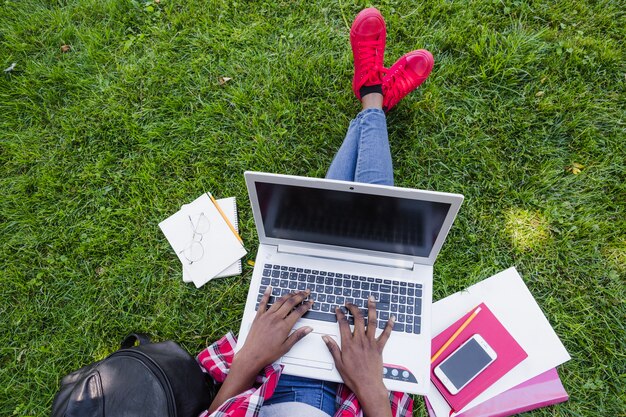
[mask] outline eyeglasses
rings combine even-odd
[[[204,256],[205,251],[204,247],[201,243],[204,235],[209,232],[211,224],[204,212],[193,216],[188,216],[192,230],[192,237],[189,245],[180,252],[186,259],[190,265],[201,260]]]

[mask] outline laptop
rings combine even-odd
[[[426,395],[429,387],[431,344],[431,316],[433,265],[463,200],[462,195],[378,185],[256,172],[245,172],[245,178],[259,239],[259,247],[240,329],[237,350],[244,345],[261,297],[268,285],[272,287],[271,303],[285,294],[309,288],[315,304],[297,323],[293,330],[306,325],[314,329],[279,360],[286,374],[337,382],[343,382],[321,336],[330,335],[341,345],[334,307],[350,302],[359,306],[367,318],[367,299],[372,294],[377,301],[377,337],[392,314],[397,319],[383,353],[383,383],[390,390]]]

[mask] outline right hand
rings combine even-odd
[[[370,297],[368,301],[368,325],[366,330],[362,313],[355,304],[347,304],[346,306],[354,318],[354,329],[352,333],[344,313],[338,307],[336,314],[338,319],[341,338],[341,349],[330,336],[322,336],[335,362],[337,369],[346,385],[356,394],[364,409],[368,398],[384,399],[388,407],[387,391],[382,382],[383,365],[382,354],[384,347],[391,334],[394,322],[393,318],[388,321],[384,330],[378,338],[375,337],[377,322],[374,298]],[[370,412],[365,414],[375,415]]]

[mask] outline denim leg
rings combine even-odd
[[[388,185],[393,185],[393,169],[389,145],[385,114],[381,109],[366,109],[359,113],[355,119],[351,121],[346,137],[339,150],[335,156],[325,178],[368,183]]]
[[[268,405],[287,402],[298,402],[305,403],[325,412],[330,416],[335,415],[335,408],[337,384],[332,382],[324,381],[289,375],[281,375],[278,383],[272,397],[265,401],[263,405]]]
[[[361,131],[359,139],[359,146],[358,155],[354,178],[355,182],[389,185],[394,185],[392,162],[385,115],[382,110],[375,109],[371,109],[361,112]]]
[[[357,117],[350,122],[349,127],[343,142],[333,159],[325,178],[347,181],[354,181],[354,177],[358,154],[358,144],[360,133],[360,123]]]

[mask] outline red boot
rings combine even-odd
[[[414,90],[425,81],[431,72],[434,64],[434,59],[431,53],[426,50],[417,50],[408,53],[401,57],[388,71],[386,75],[383,79],[383,109],[387,112],[393,108],[401,99]]]

